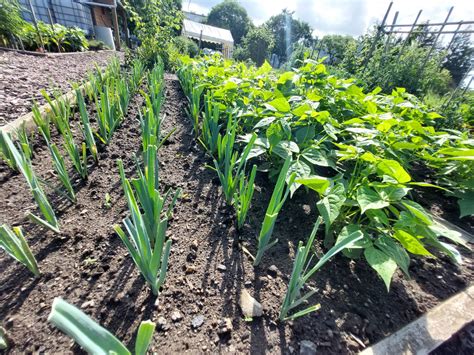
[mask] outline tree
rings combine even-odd
[[[275,39],[275,44],[274,53],[278,55],[281,63],[288,60],[293,50],[293,45],[296,43],[310,44],[313,40],[312,35],[312,29],[308,23],[293,18],[293,12],[289,11],[286,9],[281,12],[283,13],[271,17],[265,24],[272,33]]]
[[[223,2],[218,4],[212,8],[207,17],[207,24],[222,28],[229,29],[236,45],[241,43],[242,39],[253,26],[246,10],[235,0],[224,0]]]
[[[356,41],[350,36],[334,35],[325,35],[321,40],[319,46],[320,50],[324,52],[324,55],[328,57],[327,61],[329,65],[334,65],[341,62],[344,58],[344,53],[346,49],[351,43]]]
[[[272,32],[264,25],[251,29],[243,39],[243,47],[245,52],[251,60],[255,62],[257,66],[262,65],[269,56],[274,45],[274,40]]]
[[[181,0],[125,0],[124,4],[130,19],[134,26],[133,32],[136,34],[141,43],[138,49],[138,54],[147,65],[153,65],[157,55],[161,56],[167,69],[171,69],[175,65],[177,50],[173,42],[181,26],[183,17],[180,8]]]
[[[474,48],[471,43],[470,38],[470,34],[466,33],[462,34],[457,34],[453,41],[452,45],[443,65],[444,68],[448,69],[452,76],[455,85],[458,85],[464,76],[469,70],[471,66],[474,59]]]

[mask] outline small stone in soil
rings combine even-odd
[[[263,308],[261,304],[251,296],[250,295],[246,289],[241,290],[240,301],[240,305],[243,315],[250,318],[262,316],[263,312]]]
[[[225,265],[221,264],[220,263],[217,267],[217,271],[218,270],[222,272],[226,271],[226,269],[227,269]]]
[[[177,322],[181,320],[182,318],[182,316],[180,312],[179,311],[175,311],[171,314],[171,318],[173,322]]]
[[[169,329],[169,327],[167,323],[165,318],[161,316],[157,320],[157,329],[160,330],[165,331]]]
[[[197,316],[193,318],[191,322],[191,326],[195,329],[199,328],[204,322],[205,319],[203,315],[197,315]]]
[[[85,308],[92,307],[96,304],[95,303],[93,300],[88,301],[84,302],[81,306],[81,308]]]
[[[278,269],[275,265],[271,265],[268,269],[268,274],[273,276],[277,276],[279,270]]]
[[[223,335],[229,333],[233,330],[233,326],[230,318],[223,318],[219,323],[218,327],[217,332],[219,335]]]
[[[308,340],[304,340],[300,342],[300,355],[312,355],[316,354],[316,348],[317,350],[316,344]]]

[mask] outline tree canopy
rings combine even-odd
[[[267,58],[268,58],[275,43],[272,32],[264,25],[257,27],[250,29],[250,30],[243,39],[241,48],[236,54],[239,58],[237,59],[251,59],[258,66],[262,65]]]
[[[446,58],[443,66],[450,71],[455,85],[458,85],[466,73],[468,72],[471,67],[474,55],[474,49],[472,46],[470,38],[470,34],[465,33],[463,34],[457,34],[452,43],[449,53]]]
[[[344,57],[344,54],[348,45],[354,42],[355,44],[355,40],[352,36],[334,35],[325,35],[321,40],[318,47],[319,47],[320,51],[324,52],[324,55],[328,57],[327,62],[328,64],[333,65],[341,62]]]
[[[222,28],[229,29],[233,37],[235,45],[241,43],[242,39],[247,33],[253,25],[245,9],[235,0],[224,0],[224,1],[214,6],[209,13],[207,19],[207,24]]]
[[[273,52],[279,56],[281,62],[286,61],[289,57],[291,55],[293,44],[300,42],[307,44],[313,41],[312,34],[312,29],[310,25],[303,21],[293,18],[293,12],[289,11],[286,9],[279,14],[270,18],[265,24],[272,33],[275,39],[275,46]]]

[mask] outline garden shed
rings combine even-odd
[[[233,50],[234,41],[231,33],[229,30],[200,23],[185,19],[183,22],[183,35],[187,37],[196,39],[200,41],[205,42],[214,43],[222,46],[222,52],[225,58],[231,58]]]

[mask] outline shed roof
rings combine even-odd
[[[192,38],[199,39],[202,32],[202,39],[203,41],[219,43],[228,43],[233,44],[234,42],[231,32],[229,30],[203,24],[185,19],[184,18],[183,34],[187,36]]]

